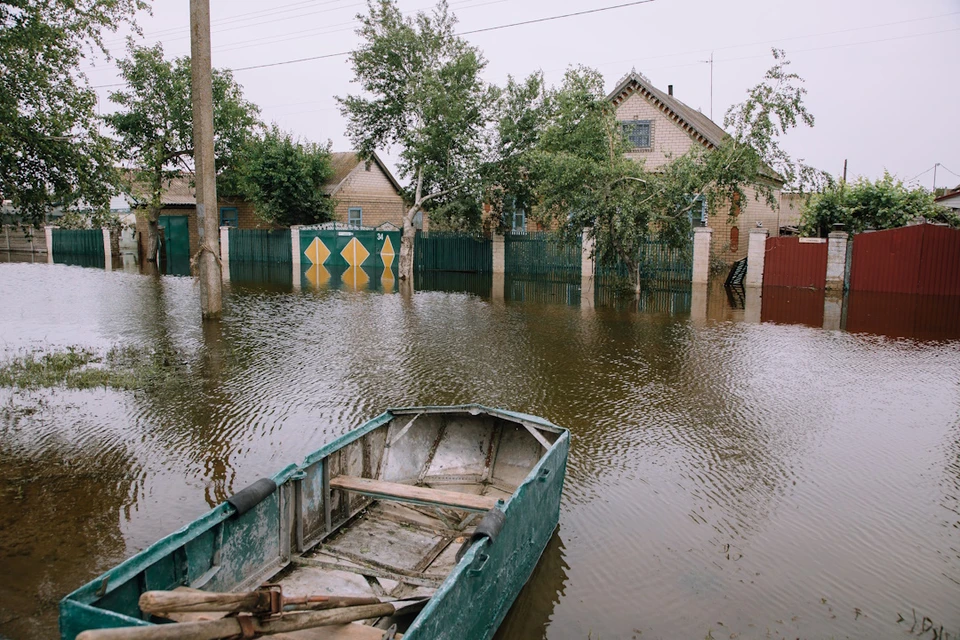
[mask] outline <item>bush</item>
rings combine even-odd
[[[862,177],[852,184],[839,183],[813,196],[804,207],[800,222],[801,235],[825,237],[839,223],[849,233],[859,233],[868,229],[880,230],[901,227],[918,218],[933,222],[943,222],[960,229],[960,216],[948,209],[936,204],[932,193],[922,188],[911,189],[886,172],[884,177],[874,182]]]

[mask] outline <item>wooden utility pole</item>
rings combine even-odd
[[[200,294],[203,320],[215,320],[220,318],[222,306],[221,275],[219,240],[219,221],[217,201],[214,146],[213,137],[213,113],[209,0],[190,0],[192,95],[193,119],[194,157],[196,177],[196,208],[200,243],[199,260]]]

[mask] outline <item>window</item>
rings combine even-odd
[[[362,226],[362,208],[358,207],[352,207],[348,209],[348,224],[351,226]]]
[[[628,143],[632,148],[639,149],[652,149],[652,120],[633,120],[621,122],[623,134]]]
[[[512,215],[512,231],[521,233],[526,231],[526,221],[525,212],[521,209],[515,209]]]
[[[698,195],[690,212],[690,221],[692,227],[707,227],[707,210],[705,198]]]
[[[219,211],[220,219],[219,226],[238,227],[238,208],[234,207],[220,207]]]

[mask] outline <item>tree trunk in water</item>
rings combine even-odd
[[[149,262],[155,262],[157,258],[158,242],[159,228],[157,220],[151,220],[148,216],[147,225],[147,236],[145,244],[145,260]]]
[[[401,241],[399,261],[398,265],[399,277],[401,281],[405,280],[409,282],[413,282],[414,260],[414,252],[416,229],[413,222],[415,216],[418,209],[416,206],[410,209],[404,217]]]

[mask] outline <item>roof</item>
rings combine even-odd
[[[935,202],[946,202],[954,199],[960,197],[960,187],[959,187],[951,191],[947,192],[940,196],[935,198]]]
[[[331,163],[334,173],[330,180],[326,184],[324,190],[330,195],[337,193],[343,185],[346,179],[358,166],[366,164],[355,150],[347,152],[331,152]],[[368,161],[376,164],[391,183],[398,193],[402,193],[402,188],[389,170],[376,153],[374,152]]]
[[[730,136],[726,131],[698,110],[687,105],[674,96],[668,94],[653,86],[649,79],[634,70],[622,78],[616,87],[607,97],[616,107],[633,93],[639,93],[652,103],[689,135],[709,148],[719,147]],[[767,167],[768,172],[766,177],[774,178],[782,182],[783,178],[771,168]]]
[[[165,189],[160,199],[163,206],[196,206],[194,179],[194,173],[183,172],[179,175],[164,181]],[[331,165],[334,171],[333,176],[324,184],[324,192],[330,195],[336,194],[340,189],[348,176],[359,166],[366,164],[355,151],[330,153]],[[399,194],[403,190],[392,174],[376,153],[371,156],[370,162],[377,164]],[[141,183],[133,182],[131,196],[135,202],[146,201],[149,197],[145,186]]]

